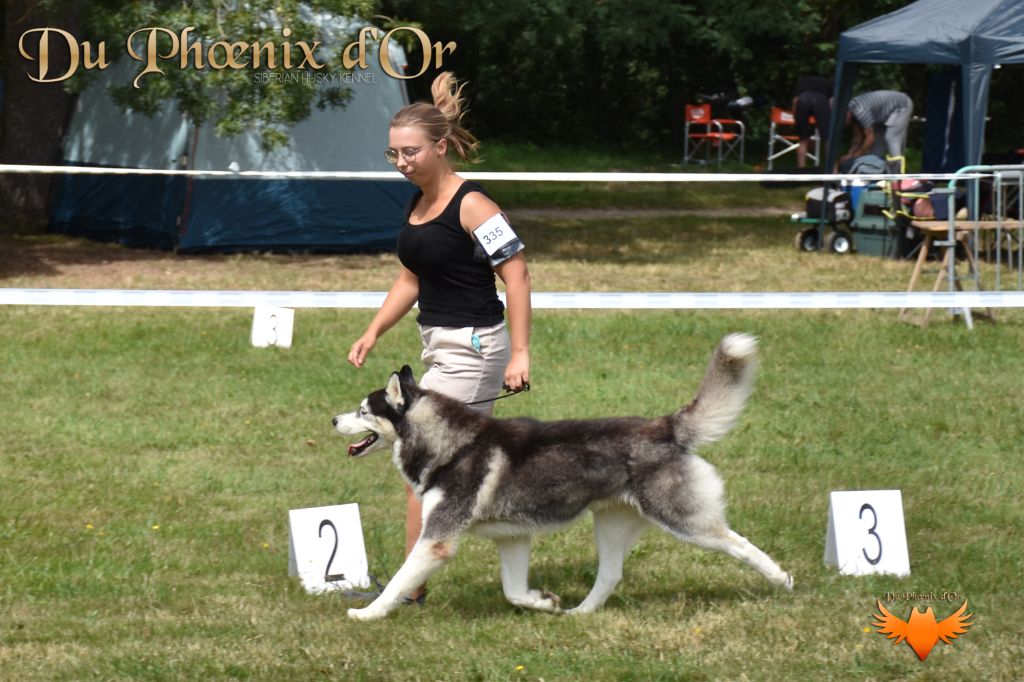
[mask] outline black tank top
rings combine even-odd
[[[460,209],[464,196],[470,192],[480,192],[489,197],[481,185],[473,181],[464,181],[443,211],[435,218],[425,223],[416,225],[409,223],[409,215],[422,195],[421,190],[415,193],[406,207],[404,222],[398,238],[398,256],[403,265],[418,276],[419,282],[419,313],[417,320],[421,325],[453,327],[492,326],[502,322],[504,306],[497,295],[494,273],[484,250],[460,224]]]

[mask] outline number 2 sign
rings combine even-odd
[[[836,566],[842,575],[891,574],[903,576],[910,574],[909,556],[905,531],[901,490],[877,490],[873,491],[834,491],[830,493],[830,500],[824,561],[827,565]]]
[[[359,513],[357,504],[340,505],[293,510],[289,510],[289,575],[297,575],[308,592],[321,593],[333,590],[349,590],[354,587],[367,588],[370,582]]]

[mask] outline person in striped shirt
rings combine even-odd
[[[870,153],[878,153],[884,150],[890,156],[901,156],[904,150],[908,130],[913,110],[913,103],[910,97],[902,92],[887,90],[879,90],[864,93],[851,99],[846,116],[846,124],[852,131],[851,147],[849,153],[840,159],[840,163]]]

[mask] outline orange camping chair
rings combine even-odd
[[[794,134],[786,134],[780,131],[781,128],[792,128],[795,124],[795,118],[793,112],[776,106],[771,108],[771,122],[768,146],[767,166],[768,170],[772,170],[774,160],[797,149],[799,144],[799,137]],[[816,129],[811,139],[814,144],[813,154],[809,149],[807,157],[817,164],[820,156],[820,137]],[[809,120],[810,125],[815,126],[817,122],[813,116]],[[775,150],[776,144],[782,145],[780,150]]]
[[[686,105],[684,133],[685,140],[683,165],[687,165],[691,160],[695,160],[697,154],[703,147],[705,164],[710,158],[711,147],[717,148],[717,163],[738,151],[740,163],[744,158],[745,127],[742,121],[731,119],[712,119],[710,103],[698,105]]]

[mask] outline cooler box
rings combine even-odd
[[[888,258],[903,258],[909,251],[909,243],[902,235],[906,228],[887,218],[881,212],[888,207],[889,199],[886,193],[881,190],[869,187],[859,191],[854,210],[854,218],[850,225],[854,238],[855,249],[858,254],[878,256]]]

